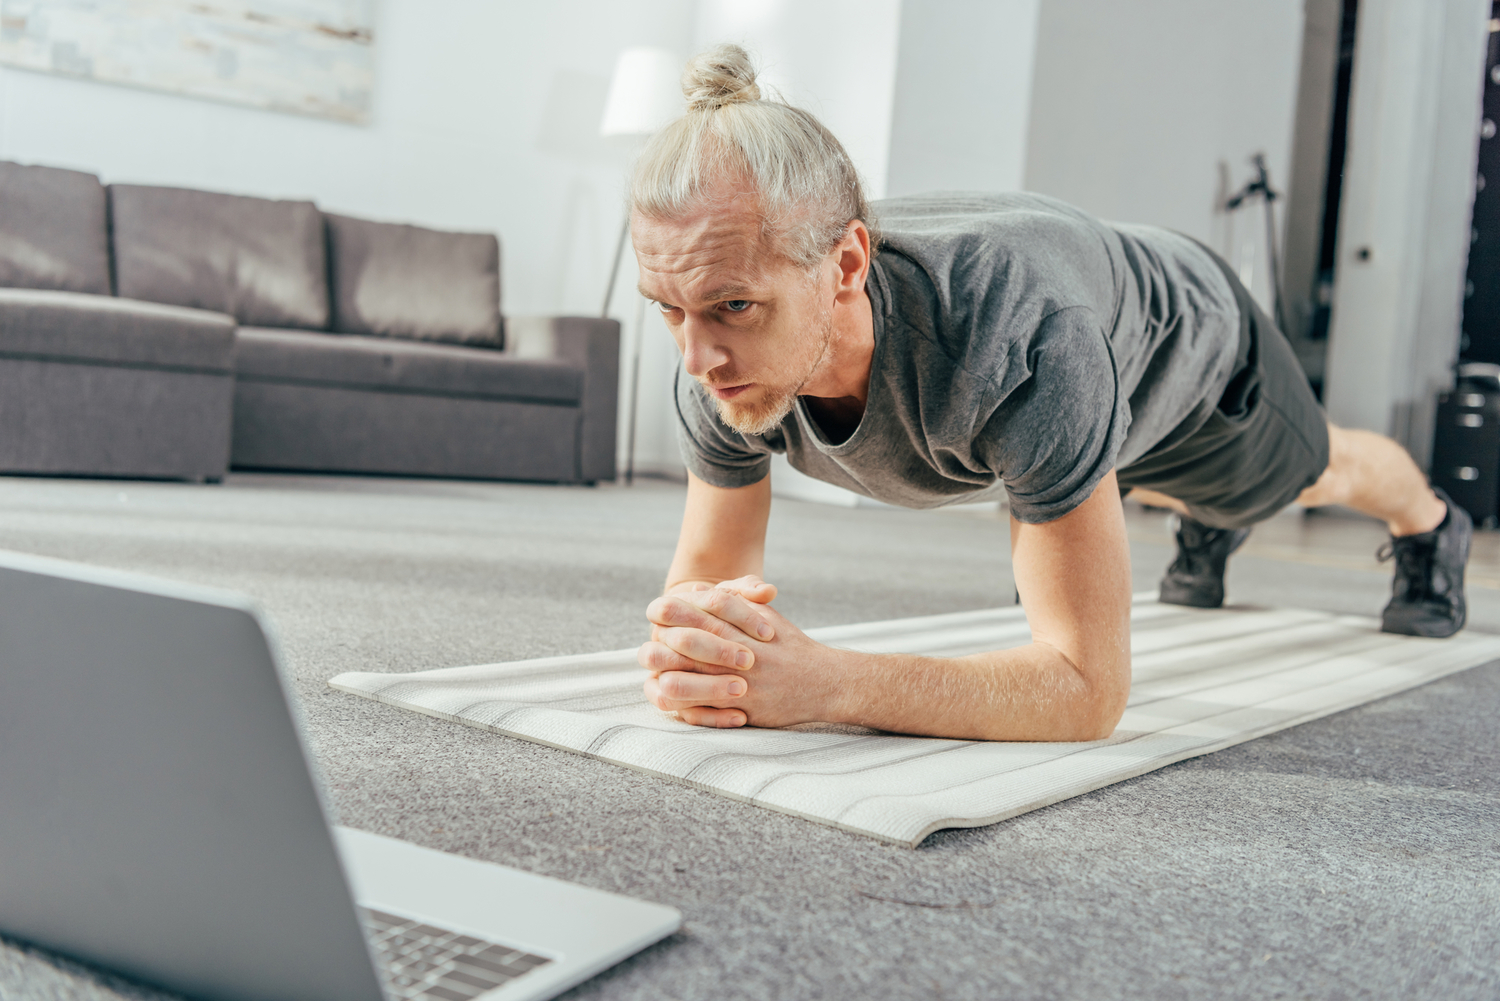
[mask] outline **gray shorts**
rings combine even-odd
[[[1139,486],[1181,500],[1195,519],[1216,528],[1240,528],[1271,517],[1317,480],[1330,460],[1327,420],[1287,339],[1251,296],[1225,262],[1209,250],[1232,286],[1241,314],[1239,350],[1234,373],[1217,405],[1195,413],[1142,458],[1116,472],[1122,493]]]

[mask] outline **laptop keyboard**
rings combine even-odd
[[[546,958],[381,911],[362,909],[362,914],[383,969],[385,985],[390,998],[400,1001],[466,1001],[505,984],[552,961]]]

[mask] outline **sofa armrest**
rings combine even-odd
[[[585,482],[614,479],[616,475],[617,424],[619,383],[620,323],[612,318],[564,317],[506,317],[504,326],[505,350],[519,358],[541,358],[564,361],[582,370],[584,375],[578,456],[578,478]]]

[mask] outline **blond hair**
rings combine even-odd
[[[694,57],[685,68],[681,83],[689,104],[687,113],[652,136],[636,162],[630,186],[630,207],[649,217],[670,218],[690,212],[710,188],[724,180],[746,180],[755,188],[763,214],[763,234],[776,250],[803,267],[811,268],[842,240],[851,221],[860,219],[871,232],[872,252],[878,240],[877,228],[856,169],[842,145],[814,116],[783,101],[763,98],[750,56],[739,45],[720,44]]]

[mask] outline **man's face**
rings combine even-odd
[[[641,294],[656,302],[682,354],[686,370],[709,391],[725,424],[745,434],[762,434],[778,425],[792,409],[797,395],[825,358],[832,335],[833,279],[822,266],[811,273],[773,252],[765,243],[756,196],[725,187],[684,217],[663,220],[632,214],[633,243],[639,260]]]

